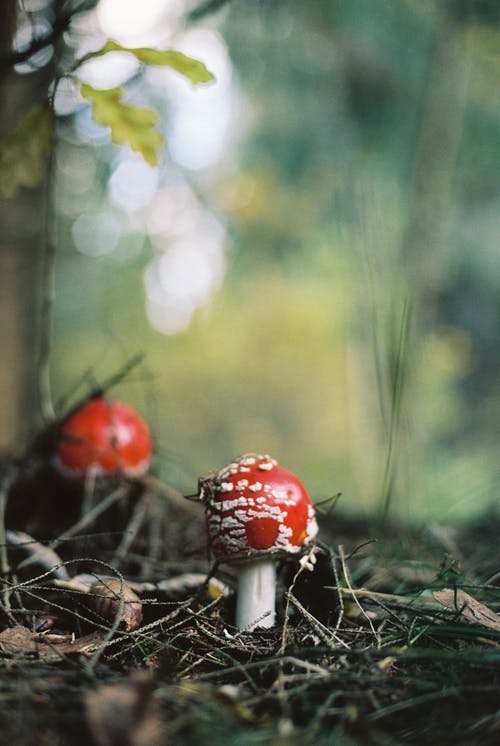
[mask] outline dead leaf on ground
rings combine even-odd
[[[165,729],[161,719],[161,713],[158,700],[154,696],[154,681],[148,673],[142,671],[132,675],[122,683],[104,685],[93,691],[87,693],[85,700],[85,708],[87,724],[97,746],[165,746]]]
[[[88,635],[75,639],[68,635],[48,635],[34,633],[24,626],[19,625],[0,632],[0,652],[11,657],[22,657],[36,655],[40,660],[48,657],[53,658],[54,654],[62,656],[79,654],[91,657],[99,650],[104,638],[103,632],[94,632]]]
[[[11,656],[21,656],[37,652],[37,648],[33,633],[26,627],[20,625],[5,629],[0,634],[0,651],[5,654]]]
[[[434,599],[450,610],[458,613],[471,623],[496,631],[500,631],[500,616],[483,604],[462,590],[444,589],[433,593]]]

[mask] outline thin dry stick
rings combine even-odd
[[[147,495],[143,494],[134,509],[131,517],[119,545],[116,550],[113,557],[112,564],[115,566],[123,561],[136,538],[140,529],[143,524],[148,509],[147,500]]]
[[[93,673],[104,651],[106,644],[111,641],[111,640],[119,628],[123,618],[124,600],[124,590],[125,582],[123,577],[120,572],[115,569],[113,569],[120,582],[119,601],[119,606],[113,623],[109,629],[103,641],[103,646],[98,648],[92,658],[88,663],[88,670]]]
[[[350,587],[346,588],[339,586],[326,586],[333,590],[337,590],[340,594],[350,596],[350,597],[359,596],[367,597],[376,600],[394,601],[406,606],[410,604],[406,603],[409,599],[412,604],[417,600],[415,597],[409,597],[393,594],[378,592],[365,588],[358,588],[354,590]]]
[[[92,397],[107,391],[112,387],[121,382],[131,371],[135,367],[143,360],[144,356],[142,353],[137,353],[125,362],[120,369],[100,383],[96,382],[93,372],[94,368],[90,367],[83,371],[76,382],[57,400],[56,406],[57,411],[65,412],[67,416],[81,407],[83,403]],[[87,386],[84,396],[78,399],[74,405],[68,410],[69,402],[75,399],[77,391],[83,386]]]
[[[380,646],[381,642],[380,635],[376,630],[370,618],[361,605],[350,582],[349,574],[346,563],[344,549],[342,545],[339,545],[338,549],[344,578],[347,585],[352,595],[354,601],[367,621],[373,634],[377,641],[377,645]]]
[[[318,664],[292,656],[286,656],[282,661],[294,666],[298,668],[302,668],[307,674],[316,674],[322,678],[326,677],[330,677],[330,673],[328,669],[323,667]]]
[[[151,640],[147,633],[160,627],[164,624],[173,620],[185,609],[189,606],[189,600],[183,603],[177,604],[174,610],[168,614],[155,621],[143,626],[138,630],[131,632],[123,633],[108,641],[103,645],[103,649],[112,647],[126,639],[130,640],[139,645],[143,642],[150,642]],[[108,657],[110,661],[122,654],[119,652]],[[184,624],[189,620],[184,620],[180,624]],[[176,628],[171,627],[170,631]]]
[[[68,539],[73,537],[83,529],[90,525],[96,518],[104,512],[116,502],[127,494],[128,487],[121,485],[111,493],[71,527],[57,538],[52,541],[49,546],[54,550],[62,543]]]
[[[91,465],[86,474],[85,473],[84,491],[80,514],[80,518],[82,518],[88,514],[92,508],[95,495],[96,480],[98,472],[98,468],[97,465]]]
[[[220,637],[218,635],[209,633],[206,627],[202,627],[203,634],[212,639],[217,644],[217,652],[225,657],[232,664],[232,669],[239,671],[253,690],[255,690],[255,684],[249,675],[246,670],[245,664],[239,663],[236,659],[232,657],[228,651],[227,646],[221,647]],[[204,656],[199,658],[182,670],[182,678],[184,678],[200,665],[207,661]],[[217,659],[212,661],[220,666],[221,665],[221,661]],[[225,672],[226,666],[221,670]],[[197,626],[199,630],[199,625],[197,621]],[[218,673],[221,673],[220,668]],[[185,655],[188,655],[191,651]]]
[[[69,576],[65,566],[58,554],[53,550],[37,541],[27,533],[6,529],[5,534],[6,544],[25,550],[29,556],[28,558],[46,570],[50,569],[56,577],[62,580],[68,580]]]
[[[284,619],[281,636],[280,655],[283,655],[286,647],[286,636],[288,627],[288,623],[290,602],[290,595],[294,588],[297,581],[301,574],[305,571],[306,567],[305,568],[306,563],[301,563],[291,582],[286,594],[286,599]],[[311,557],[314,555],[315,547],[314,544],[308,553]]]
[[[222,674],[228,676],[241,671],[242,666],[248,671],[261,668],[268,668],[274,665],[278,666],[293,665],[303,668],[308,673],[315,673],[326,677],[326,672],[322,667],[308,661],[301,660],[293,656],[284,656],[282,657],[267,658],[262,660],[251,661],[247,663],[225,668],[221,670],[203,673],[199,675],[198,680],[210,680],[218,677]]]
[[[338,590],[338,595],[337,595],[339,603],[339,613],[335,627],[333,632],[338,632],[340,628],[343,618],[345,610],[342,594]],[[340,580],[338,572],[337,564],[333,555],[331,558],[333,571],[336,582],[337,589],[340,588]]]
[[[97,517],[125,495],[127,491],[125,487],[121,485],[99,503],[71,527],[54,540],[50,542],[49,547],[54,550],[58,547],[65,541],[71,538],[92,523]],[[34,563],[34,558],[30,557],[19,564],[18,569],[25,568]]]
[[[313,616],[298,600],[290,590],[289,593],[289,597],[291,602],[303,616],[311,625],[325,644],[332,650],[338,650],[339,645],[349,649],[349,645],[345,642]]]
[[[142,574],[146,576],[150,575],[152,569],[155,565],[160,560],[163,543],[163,539],[162,535],[168,531],[168,514],[165,522],[165,514],[169,511],[162,510],[158,500],[152,494],[150,506],[150,516],[148,522],[148,545],[149,551],[142,564]]]
[[[174,488],[149,474],[145,474],[139,481],[146,486],[145,487],[165,499],[170,503],[179,506],[183,510],[201,519],[202,512],[201,502],[187,499],[183,494]]]
[[[429,702],[450,697],[459,697],[459,689],[456,687],[450,687],[450,688],[428,693],[408,699],[396,702],[396,703],[383,708],[367,716],[370,721],[375,721],[393,715],[394,713],[420,706]]]
[[[286,636],[288,627],[289,611],[292,596],[292,592],[299,577],[306,570],[307,562],[307,556],[313,559],[316,548],[314,544],[306,557],[306,562],[301,562],[298,569],[293,578],[286,595],[286,600],[284,620],[281,637],[280,651],[280,655],[283,656],[286,646]],[[282,662],[280,662],[280,668],[276,683],[276,689],[278,698],[282,711],[282,717],[280,720],[280,728],[284,732],[288,729],[292,722],[291,712],[286,694],[285,679]]]

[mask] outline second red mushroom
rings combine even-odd
[[[300,553],[315,537],[318,529],[313,504],[304,486],[294,474],[279,465],[268,455],[245,454],[214,474],[199,480],[200,496],[206,507],[206,520],[210,547],[215,557],[220,561],[234,564],[238,572],[236,626],[241,629],[252,629],[257,626],[271,627],[275,624],[276,560],[281,555]]]

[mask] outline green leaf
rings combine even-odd
[[[52,115],[47,102],[36,106],[28,111],[13,130],[0,137],[0,194],[8,197],[13,196],[20,187],[33,187],[41,181],[43,174],[45,156],[49,152],[52,145]]]
[[[85,62],[93,58],[101,56],[114,51],[126,52],[135,56],[137,60],[148,65],[152,65],[169,67],[188,78],[194,84],[206,83],[214,80],[214,76],[201,61],[195,59],[175,50],[167,50],[161,51],[151,48],[133,48],[125,47],[113,40],[109,40],[100,50],[90,53],[83,58],[81,62]]]
[[[93,110],[93,119],[97,123],[110,128],[112,142],[119,144],[126,144],[133,150],[141,154],[147,163],[154,167],[159,164],[159,151],[163,143],[163,137],[155,128],[159,116],[153,110],[124,103],[122,99],[123,91],[121,87],[100,90],[86,83],[80,83],[81,94],[91,103]]]

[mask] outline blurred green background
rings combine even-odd
[[[64,85],[58,93],[59,122],[55,201],[58,251],[53,383],[56,396],[84,390],[114,372],[135,352],[145,352],[145,361],[113,393],[135,404],[152,424],[157,442],[156,471],[184,492],[194,492],[197,477],[247,451],[270,453],[301,477],[316,500],[341,492],[340,510],[355,512],[389,511],[407,521],[457,521],[472,517],[497,502],[499,479],[498,424],[500,417],[499,371],[500,272],[498,263],[500,128],[500,8],[497,0],[316,0],[306,3],[295,0],[193,4],[174,2],[143,5],[142,28],[127,2],[119,14],[111,1],[101,3],[74,34],[77,41],[104,33],[133,46],[156,43],[181,49],[206,62],[218,82],[199,91],[167,71],[124,69],[121,55],[110,72],[101,59],[88,74],[92,81],[126,80],[130,96],[159,110],[167,144],[161,169],[146,167],[136,155],[110,144],[106,132],[92,123],[88,109]]]

